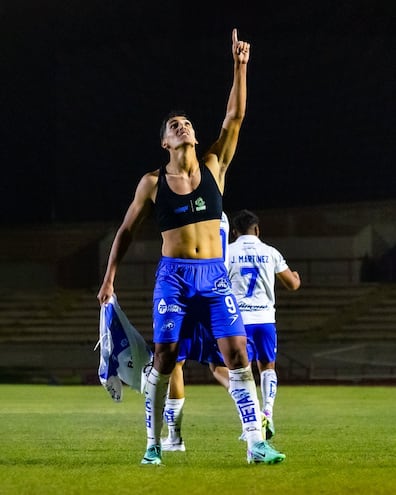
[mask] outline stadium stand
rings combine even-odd
[[[0,381],[18,380],[63,383],[68,381],[86,383],[95,383],[99,355],[93,350],[98,338],[99,309],[94,291],[75,289],[52,291],[4,291],[0,303]],[[277,310],[279,349],[278,368],[281,379],[287,381],[312,380],[312,356],[319,352],[348,348],[353,344],[388,342],[388,347],[396,344],[396,286],[384,286],[380,284],[361,284],[357,286],[308,286],[293,294],[279,288]],[[149,343],[151,343],[151,290],[119,290],[118,299],[126,315]],[[189,362],[186,368],[186,378],[190,381],[213,381],[206,367]],[[396,371],[396,365],[394,371],[389,371],[390,379]],[[376,300],[375,309],[370,304]]]
[[[282,382],[298,383],[331,380],[355,381],[373,380],[396,381],[396,281],[394,276],[396,235],[393,222],[396,203],[373,206],[370,214],[361,206],[348,211],[348,216],[329,207],[316,212],[263,212],[260,217],[265,230],[275,235],[266,241],[281,248],[291,266],[300,271],[304,283],[298,292],[288,292],[279,286],[277,290],[278,374]],[[116,226],[112,224],[89,224],[85,225],[57,225],[2,229],[2,242],[0,246],[0,267],[2,274],[0,285],[0,382],[98,383],[97,372],[99,353],[93,350],[98,339],[99,309],[96,297],[109,247]],[[159,250],[159,238],[150,222],[124,261],[117,278],[117,294],[120,305],[130,320],[150,344],[152,336],[151,305],[152,286]],[[190,362],[185,366],[186,382],[214,382],[206,367]],[[278,221],[287,218],[281,229]]]

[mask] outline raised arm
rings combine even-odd
[[[97,296],[100,304],[107,303],[114,292],[114,282],[117,270],[120,263],[133,239],[134,234],[141,223],[148,214],[152,205],[152,200],[157,181],[156,173],[149,173],[142,177],[137,187],[134,198],[126,213],[123,221],[116,234],[112,244],[107,266],[102,285]]]
[[[218,175],[220,183],[223,187],[224,175],[236,151],[240,128],[245,115],[247,95],[247,64],[249,60],[250,50],[250,43],[238,40],[237,29],[233,29],[232,36],[232,51],[234,64],[233,71],[233,82],[228,99],[225,118],[224,119],[219,137],[209,150],[206,156],[207,164],[214,174],[218,165]],[[217,160],[213,158],[214,154]]]

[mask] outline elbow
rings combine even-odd
[[[245,105],[237,105],[237,106],[231,114],[230,118],[235,122],[241,124],[246,114],[246,109]]]
[[[286,286],[287,290],[291,291],[295,291],[299,289],[301,285],[301,283],[300,279],[296,279],[294,280],[290,280],[287,284]]]
[[[291,288],[290,290],[295,291],[299,289],[301,285],[301,282],[299,278],[297,281],[296,279],[296,281],[292,283]]]
[[[231,122],[235,125],[240,125],[245,117],[246,112],[245,109],[241,108],[236,108],[227,112],[226,117],[226,121]]]
[[[132,231],[128,228],[124,226],[121,226],[118,231],[116,237],[118,240],[120,244],[128,246],[131,243],[132,239]]]
[[[301,281],[299,273],[296,271],[291,272],[293,273],[294,278],[291,282],[292,289],[290,289],[294,291],[298,289],[299,289],[301,285]]]

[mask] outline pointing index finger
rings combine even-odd
[[[235,27],[232,32],[232,35],[233,43],[237,44],[238,42],[237,30]]]

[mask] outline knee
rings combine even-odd
[[[246,350],[242,347],[240,348],[232,349],[229,354],[228,357],[227,361],[228,361],[227,365],[229,369],[236,369],[240,368],[247,367],[249,363]]]
[[[176,359],[177,355],[171,352],[167,351],[154,351],[154,366],[156,370],[160,373],[164,374],[168,374],[172,373],[172,372],[175,367]]]
[[[230,369],[235,369],[247,367],[249,364],[247,349],[246,344],[246,337],[238,336],[233,337],[218,339],[219,348],[223,356],[226,366]]]

